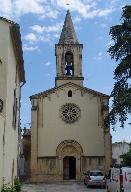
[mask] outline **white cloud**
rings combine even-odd
[[[101,52],[99,52],[98,55],[100,57],[104,54]]]
[[[30,27],[32,30],[38,33],[42,33],[43,31],[43,27],[42,27],[39,25],[34,25]]]
[[[23,38],[27,41],[32,42],[30,43],[35,42],[38,40],[37,36],[33,33],[28,33],[30,34],[25,35]]]
[[[49,34],[41,34],[43,35],[39,34],[29,33],[23,37],[24,40],[30,44],[33,44],[41,41],[46,42],[51,42],[51,35]]]
[[[90,0],[83,1],[81,0],[74,0],[70,1],[66,0],[57,0],[52,2],[57,3],[57,6],[61,8],[67,9],[68,8],[67,3],[68,3],[71,5],[69,6],[72,11],[77,11],[81,17],[88,19],[89,18],[99,17],[106,16],[109,14],[113,11],[112,7],[110,8],[101,8],[101,9],[97,7],[98,3],[97,0],[96,1]]]
[[[83,17],[88,18],[100,17],[109,15],[109,13],[113,12],[113,9],[111,8],[106,8],[104,9],[96,9],[92,10],[92,9],[86,11],[86,14],[83,15]]]
[[[47,17],[56,19],[58,15],[58,11],[57,10],[52,8],[51,4],[51,0],[47,1],[48,0],[0,0],[0,15],[5,17],[12,18],[19,18],[24,15],[29,13],[36,14],[41,16],[41,18],[45,18]]]
[[[50,25],[46,26],[34,25],[29,28],[32,30],[32,31],[23,37],[24,40],[31,44],[33,44],[41,41],[46,42],[52,42],[54,39],[59,38],[61,29],[62,27],[62,23],[56,23],[56,25]]]
[[[49,61],[43,65],[48,66],[52,65],[51,64],[51,62]]]
[[[55,25],[50,26],[46,26],[34,25],[30,27],[30,28],[37,33],[41,33],[46,32],[48,33],[53,32],[57,32],[61,30],[62,24],[63,23],[58,23]]]
[[[97,58],[98,60],[102,60],[103,56],[103,53],[101,52],[99,52]]]
[[[45,35],[38,35],[38,41],[49,42],[51,42],[51,35],[49,34]]]
[[[30,51],[30,52],[38,50],[36,51],[40,51],[39,50],[38,46],[27,46],[25,43],[23,46],[23,50],[26,51]]]
[[[81,18],[77,16],[73,19],[73,23],[77,23],[81,21]]]
[[[105,23],[101,23],[100,26],[104,28],[108,28],[108,25]]]
[[[0,1],[0,15],[7,17],[13,18],[22,16],[23,15],[30,13],[39,14],[43,14],[45,9],[44,10],[43,3],[47,1],[43,0],[3,0],[5,1],[1,0]]]
[[[0,15],[14,18],[17,17],[19,18],[24,15],[27,14],[32,13],[30,14],[35,14],[39,15],[39,18],[50,18],[57,19],[60,13],[60,11],[69,9],[67,8],[69,7],[72,13],[74,11],[78,13],[80,17],[87,19],[90,18],[107,16],[108,15],[114,11],[114,8],[118,8],[117,7],[118,0],[115,0],[109,1],[106,3],[105,4],[105,8],[101,8],[100,6],[103,1],[104,0],[70,0],[43,0],[0,0]],[[67,6],[67,4],[68,3],[71,5]]]
[[[81,16],[86,18],[87,16],[87,11],[95,4],[93,3],[89,5],[86,3],[84,3],[80,0],[73,0],[70,2],[71,1],[61,0],[56,0],[56,2],[58,6],[58,7],[66,9],[68,8],[67,3],[68,3],[71,5],[69,6],[72,11],[77,11]]]
[[[57,39],[60,37],[60,34],[56,33],[58,34],[54,34],[53,37]]]
[[[42,2],[45,2],[41,0],[14,0],[14,4],[13,4],[15,8],[18,8],[15,10],[18,16],[19,14],[20,16],[25,14],[30,13],[42,14],[44,11],[44,9],[42,5]]]
[[[106,16],[115,10],[112,8],[106,8],[98,11],[98,16],[102,17],[100,16]]]
[[[3,0],[5,1],[1,0],[0,1],[0,14],[3,15],[7,16],[11,14],[12,12],[12,4],[11,0]]]
[[[107,45],[109,47],[113,45],[114,41],[112,40],[111,39]]]
[[[102,52],[98,52],[97,56],[93,58],[95,59],[93,60],[102,60],[103,58],[103,53]]]
[[[50,76],[52,75],[49,73],[47,73],[48,78]]]
[[[119,2],[120,4],[120,1],[118,0],[110,0],[111,5],[113,5],[117,4],[117,6]],[[122,3],[122,2],[121,1],[121,3]]]
[[[46,8],[46,12],[45,10],[44,14],[42,14],[41,18],[44,19],[44,18],[48,18],[57,19],[58,15],[59,12],[56,10],[52,9],[52,8],[47,6]]]

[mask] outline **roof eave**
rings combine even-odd
[[[16,58],[18,64],[18,68],[20,80],[21,83],[25,83],[26,81],[25,82],[25,77],[24,62],[23,58],[22,43],[21,38],[20,29],[19,25],[15,23],[16,24],[12,23],[10,27],[11,36],[13,44],[13,46]]]
[[[74,85],[80,88],[81,89],[83,89],[87,92],[89,92],[94,95],[104,97],[108,99],[109,99],[110,96],[99,92],[85,87],[82,87],[78,85],[71,82],[67,83],[66,83],[57,87],[52,88],[43,92],[41,92],[37,94],[30,96],[30,100],[34,99],[38,99],[39,97],[44,96],[45,97],[49,95],[47,94],[51,94],[55,92],[55,90],[56,90],[64,86],[69,85]]]
[[[17,25],[17,23],[4,17],[0,17],[1,20],[8,23],[9,24]]]

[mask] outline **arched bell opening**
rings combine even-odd
[[[73,54],[71,52],[67,52],[65,55],[65,75],[69,76],[73,76],[74,74],[74,63]]]

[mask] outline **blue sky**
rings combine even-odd
[[[122,21],[120,21],[123,6],[131,4],[129,0],[4,0],[0,0],[0,15],[13,20],[19,23],[21,30],[24,58],[26,77],[27,84],[22,88],[21,115],[21,120],[22,126],[29,126],[30,121],[30,103],[29,96],[48,89],[54,87],[56,71],[55,54],[55,46],[58,42],[67,9],[70,9],[71,14],[79,42],[84,44],[83,53],[83,64],[84,86],[110,95],[114,83],[113,78],[113,72],[117,64],[112,60],[107,52],[109,46],[113,43],[109,34],[109,30],[111,26],[118,24]],[[116,127],[116,132],[111,131],[113,138],[113,142],[122,140],[131,141],[131,125],[127,124],[131,121],[131,118],[128,120],[124,129],[120,128],[118,123]]]

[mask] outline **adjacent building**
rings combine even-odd
[[[30,170],[31,154],[31,129],[28,129],[24,127],[21,140],[21,144],[20,159],[20,176],[21,180],[26,180],[30,178]]]
[[[4,18],[0,17],[0,190],[4,183],[9,183],[7,182],[13,183],[14,177],[18,175],[18,154],[19,142],[20,122],[20,108],[21,88],[25,82],[25,78],[24,65],[22,47],[20,31],[19,25],[11,21]]]
[[[30,98],[32,107],[31,110],[32,115],[31,126],[31,182],[57,181],[68,180],[72,179],[81,180],[83,175],[83,172],[92,169],[102,169],[105,173],[109,169],[111,162],[111,137],[109,128],[105,129],[103,125],[104,119],[108,112],[109,96],[83,86],[83,81],[84,79],[82,71],[82,54],[83,44],[80,44],[77,38],[69,10],[67,12],[65,20],[58,44],[55,45],[56,67],[56,72],[55,87],[46,91],[33,95]]]
[[[122,141],[124,142],[116,142],[112,144],[112,156],[113,164],[117,164],[120,165],[122,161],[123,160],[119,157],[122,155],[128,152],[130,148],[130,146],[128,142]]]

